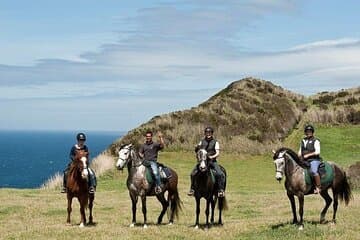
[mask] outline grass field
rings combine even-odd
[[[195,221],[195,202],[193,198],[186,196],[189,185],[189,174],[195,162],[193,153],[185,152],[162,152],[159,157],[160,161],[174,168],[179,173],[179,186],[180,196],[183,202],[183,209],[178,220],[171,227],[165,224],[160,226],[154,224],[160,211],[160,205],[155,198],[147,198],[149,228],[144,230],[140,224],[132,228],[128,228],[131,221],[131,204],[125,184],[128,171],[120,172],[114,170],[107,173],[99,179],[98,188],[95,199],[94,216],[95,225],[82,228],[78,228],[80,218],[78,202],[74,201],[73,205],[72,222],[71,226],[66,226],[66,195],[56,190],[22,189],[0,189],[0,239],[221,239],[328,239],[360,239],[360,229],[358,217],[360,213],[360,191],[353,191],[354,198],[346,208],[343,204],[339,205],[336,226],[330,223],[324,224],[319,224],[319,216],[324,201],[318,196],[313,195],[305,197],[305,209],[304,213],[305,229],[301,232],[295,226],[290,224],[292,218],[289,203],[285,193],[283,183],[279,184],[275,179],[275,173],[271,155],[254,156],[236,155],[225,153],[221,154],[220,163],[226,167],[228,174],[227,197],[229,208],[224,214],[224,227],[214,226],[207,231],[203,228],[195,230],[193,225]],[[330,159],[345,167],[360,160],[360,148],[359,143],[360,129],[357,125],[352,127],[320,128],[316,132],[322,143],[322,154],[325,159]],[[203,208],[206,202],[202,200],[202,208],[200,222],[204,224],[205,218]],[[141,206],[139,202],[137,220],[142,224]],[[332,208],[328,212],[327,219],[331,220]]]

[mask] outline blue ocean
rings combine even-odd
[[[0,133],[0,187],[23,188],[36,188],[41,186],[46,180],[57,172],[62,172],[69,161],[69,153],[71,148],[76,142],[76,136],[77,132],[35,131],[2,131]],[[91,160],[104,150],[118,138],[125,133],[121,132],[85,132],[87,138],[86,145],[89,147]]]

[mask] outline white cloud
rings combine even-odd
[[[360,44],[360,40],[355,38],[341,38],[339,39],[328,40],[318,41],[314,42],[300,45],[290,48],[290,51],[308,50],[321,48],[325,48],[340,47],[349,46],[357,44],[358,45]]]

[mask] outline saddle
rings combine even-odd
[[[320,181],[322,185],[326,185],[332,182],[334,178],[334,170],[332,166],[327,162],[325,161],[326,162],[321,162],[318,169],[318,172],[320,176]],[[313,178],[310,169],[305,169],[304,174],[305,172],[305,181],[307,185],[313,185]]]
[[[160,163],[157,163],[159,171],[160,178],[162,182],[167,182],[172,176],[170,169],[164,165]],[[153,175],[152,170],[150,166],[146,166],[146,178],[149,183],[152,184],[155,180]]]

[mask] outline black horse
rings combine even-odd
[[[211,206],[211,216],[210,221],[212,225],[214,222],[214,211],[216,203],[218,200],[219,217],[218,224],[222,226],[222,211],[227,209],[227,205],[226,198],[222,197],[218,198],[217,193],[218,191],[214,176],[213,175],[209,166],[207,158],[207,152],[205,149],[201,149],[196,154],[197,158],[199,171],[194,177],[193,181],[194,191],[194,195],[196,202],[196,217],[195,228],[198,229],[199,227],[200,200],[202,198],[206,198],[206,208],[205,212],[206,216],[206,228],[210,227],[209,226],[209,222],[210,204]],[[225,175],[226,180],[226,172],[224,168],[220,166]],[[224,191],[226,187],[226,181],[225,179]]]

